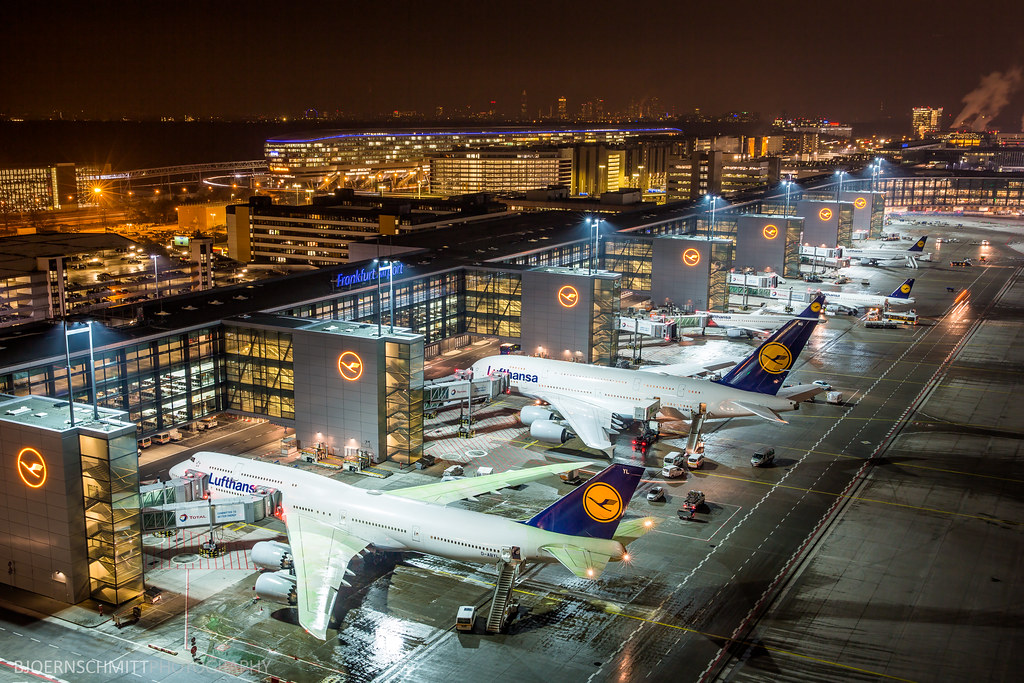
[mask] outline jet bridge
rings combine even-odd
[[[238,521],[251,523],[274,515],[280,502],[280,492],[274,488],[257,487],[253,495],[232,497],[214,502],[209,499],[209,474],[187,471],[185,477],[140,486],[140,502],[142,510],[142,531],[147,533]]]
[[[441,409],[466,403],[468,399],[471,403],[485,403],[509,391],[510,381],[506,373],[496,372],[484,377],[473,378],[470,370],[458,370],[453,376],[424,382],[424,413],[435,413]]]

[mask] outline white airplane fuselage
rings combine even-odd
[[[663,408],[668,407],[687,415],[699,410],[700,404],[705,403],[710,418],[728,418],[754,415],[731,402],[739,401],[757,404],[778,412],[798,409],[798,402],[772,395],[745,391],[706,380],[660,374],[653,372],[607,367],[532,357],[506,355],[482,359],[473,365],[474,376],[484,376],[495,371],[507,371],[510,376],[510,387],[526,397],[543,398],[541,394],[556,393],[601,407],[613,414],[633,417],[635,406],[642,406],[657,398]]]
[[[555,562],[540,546],[564,543],[610,556],[613,561],[621,559],[626,550],[618,541],[565,535],[540,529],[503,517],[394,496],[381,491],[363,489],[295,468],[212,452],[199,452],[190,460],[171,468],[171,476],[182,476],[188,469],[210,474],[209,490],[213,501],[255,495],[255,486],[280,490],[285,509],[296,508],[370,544],[381,551],[413,551],[462,561],[492,564],[500,561],[502,548],[519,547],[523,561]]]
[[[909,305],[914,303],[915,299],[911,297],[904,299],[881,295],[862,294],[849,292],[838,292],[822,291],[826,298],[826,303],[831,303],[840,304],[845,306],[865,308],[876,307]]]
[[[788,321],[798,317],[789,315],[768,313],[764,314],[707,312],[697,312],[706,314],[715,324],[715,326],[725,329],[737,327],[748,328],[754,328],[764,330],[776,330]],[[806,318],[818,322],[817,318]]]

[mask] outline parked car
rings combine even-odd
[[[687,467],[692,470],[700,469],[704,463],[704,456],[702,452],[695,452],[697,453],[692,453],[687,456],[686,463]]]
[[[832,390],[832,385],[828,382],[824,380],[814,380],[812,384],[822,388],[822,390],[826,392]]]
[[[656,485],[651,488],[647,493],[647,501],[652,502],[664,501],[665,497],[664,491],[664,487],[660,485]]]
[[[751,465],[754,467],[765,467],[774,463],[775,451],[774,447],[762,447],[755,451],[751,458]]]

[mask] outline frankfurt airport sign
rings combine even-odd
[[[369,269],[360,268],[352,272],[348,272],[338,273],[334,278],[334,284],[335,288],[346,287],[351,285],[374,281],[382,275],[381,271],[385,270],[394,269],[394,274],[402,274],[404,267],[402,263],[396,261],[389,265],[379,265],[378,267]]]

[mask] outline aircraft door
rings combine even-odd
[[[419,526],[412,526],[412,540],[415,542],[421,542],[422,540],[420,528]]]

